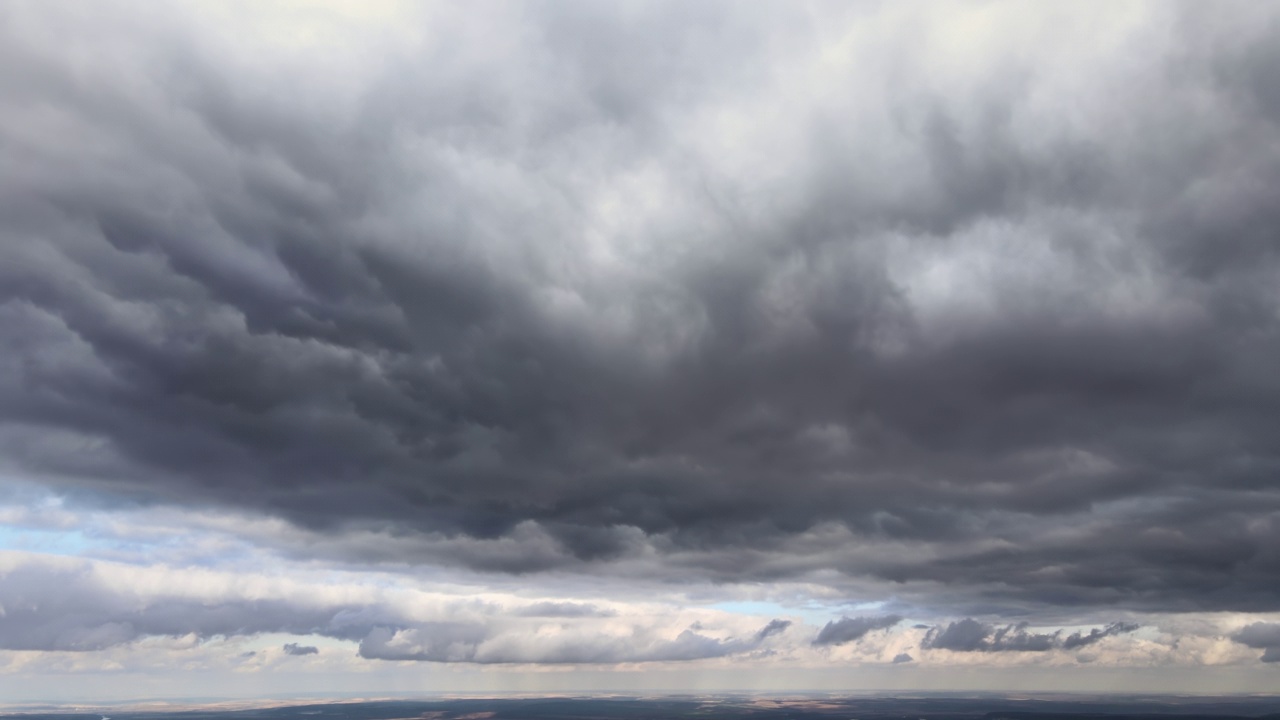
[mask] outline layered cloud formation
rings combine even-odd
[[[1150,617],[1231,647],[1204,661],[1275,660],[1274,614],[1280,611],[1280,375],[1280,203],[1280,15],[1250,3],[1019,4],[543,3],[473,7],[409,4],[238,7],[12,2],[0,9],[0,458],[13,530],[57,526],[38,507],[69,513],[64,532],[97,530],[55,550],[146,565],[173,518],[201,524],[197,536],[165,568],[260,571],[263,561],[401,576],[414,583],[458,576],[503,593],[523,584],[540,597],[481,618],[456,609],[402,616],[367,598],[298,606],[275,594],[208,605],[204,596],[116,594],[93,572],[24,561],[5,570],[0,646],[13,651],[99,651],[148,637],[295,635],[270,647],[302,661],[328,661],[309,634],[353,645],[364,658],[487,663],[643,663],[796,652],[817,659],[883,641],[886,662],[1063,655],[1141,642]],[[624,606],[658,593],[667,609],[766,599],[780,607],[705,626],[636,620]],[[158,529],[125,549],[112,522]]]
[[[447,663],[589,665],[678,662],[730,657],[761,660],[782,654],[811,662],[838,646],[856,645],[858,653],[905,663],[893,651],[907,642],[923,651],[1071,651],[1140,629],[1136,624],[1118,623],[1068,635],[1029,633],[1026,623],[995,628],[971,619],[891,633],[904,619],[896,615],[845,616],[818,629],[778,617],[758,627],[751,616],[714,608],[683,608],[670,598],[611,600],[604,604],[536,599],[526,593],[435,585],[350,571],[337,580],[298,568],[284,575],[196,568],[180,569],[10,552],[0,553],[0,608],[0,650],[89,653],[127,646],[150,637],[188,637],[196,643],[233,640],[243,643],[272,633],[345,642],[363,659]],[[1250,647],[1272,647],[1276,625],[1256,623],[1241,628],[1232,639]],[[282,644],[283,656],[319,655],[320,647],[295,641]]]
[[[1140,625],[1128,622],[1114,622],[1103,628],[1093,628],[1086,634],[1077,631],[1063,638],[1061,632],[1047,634],[1028,632],[1026,622],[994,629],[969,617],[942,627],[931,628],[923,640],[922,647],[929,649],[940,649],[967,652],[979,651],[988,652],[1016,651],[1023,652],[1043,652],[1055,649],[1073,650],[1091,645],[1111,636],[1140,630]]]
[[[604,663],[673,661],[720,657],[756,650],[791,624],[779,619],[741,637],[724,634],[726,628],[707,629],[696,619],[673,629],[665,609],[630,603],[624,616],[612,609],[565,602],[530,602],[512,594],[442,593],[413,588],[379,589],[366,582],[328,583],[204,570],[171,570],[13,554],[0,557],[5,586],[0,591],[0,650],[95,651],[128,644],[146,637],[191,635],[199,639],[249,637],[270,633],[325,637],[358,643],[358,655],[366,659],[490,663]],[[282,652],[293,657],[319,653],[317,646],[286,642]]]

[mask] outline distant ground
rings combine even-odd
[[[170,705],[161,710],[121,706],[58,708],[28,706],[6,710],[0,717],[27,720],[684,720],[968,720],[1064,720],[1071,718],[1146,720],[1156,718],[1223,720],[1231,718],[1262,718],[1280,720],[1280,696],[1181,697],[1161,696],[1052,696],[1018,697],[982,696],[950,697],[936,695],[881,697],[768,697],[719,695],[715,696],[626,697],[459,698],[422,700],[345,701],[252,707],[213,704],[196,708]]]

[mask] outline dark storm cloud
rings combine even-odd
[[[1237,633],[1231,636],[1233,640],[1254,649],[1263,649],[1264,653],[1260,658],[1262,662],[1267,663],[1280,662],[1280,623],[1255,622],[1246,626]]]
[[[295,656],[302,656],[315,654],[319,654],[319,649],[314,646],[302,646],[296,643],[286,643],[282,648],[286,655]]]
[[[858,617],[854,618],[842,617],[838,620],[826,623],[812,642],[816,646],[840,645],[858,640],[874,630],[888,629],[900,622],[904,618],[894,615],[879,617]]]
[[[658,574],[759,581],[835,570],[843,577],[932,589],[935,603],[1002,612],[1042,607],[1277,610],[1280,563],[1279,316],[1280,144],[1275,9],[1243,3],[1150,5],[1144,24],[1099,17],[1109,42],[1075,42],[1050,10],[1007,8],[992,37],[1040,37],[1043,47],[1029,56],[992,46],[954,63],[920,7],[822,6],[811,15],[786,4],[542,5],[341,28],[344,49],[295,47],[185,10],[105,3],[79,13],[56,3],[11,3],[0,10],[0,345],[0,452],[7,472],[45,483],[78,504],[169,503],[276,515],[335,540],[290,548],[359,562],[444,563],[497,572],[604,571],[632,559]],[[1033,650],[1050,641],[1018,630],[984,632],[976,642]],[[934,640],[960,648],[970,628],[950,626]],[[653,654],[678,654],[704,644],[698,634]],[[391,636],[369,641],[370,653],[398,653]],[[822,46],[846,35],[878,38],[854,47]]]
[[[895,664],[901,664],[913,662],[914,658],[910,654],[906,653],[899,653],[893,658],[892,663]]]
[[[1112,623],[1103,628],[1094,628],[1084,635],[1077,631],[1063,639],[1061,631],[1050,633],[1033,633],[1027,631],[1027,623],[995,627],[970,618],[948,623],[945,628],[939,626],[930,629],[921,644],[924,649],[939,649],[963,652],[1042,652],[1058,649],[1070,650],[1090,645],[1110,636],[1132,632],[1139,628],[1137,624],[1121,622]]]

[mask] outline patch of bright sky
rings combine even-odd
[[[85,555],[96,542],[79,530],[49,529],[34,529],[0,524],[0,550],[14,550],[63,555]]]
[[[138,512],[116,512],[69,508],[64,499],[10,478],[0,478],[0,549],[126,561],[182,560],[184,564],[215,565],[236,554],[235,544],[206,533],[184,532],[163,522],[164,518],[149,518]]]
[[[254,636],[243,644],[244,651],[260,652],[274,650],[281,650],[285,644],[294,643],[304,647],[308,646],[315,647],[321,652],[336,650],[348,654],[352,653],[359,643],[317,635],[295,635],[280,633],[267,633]]]
[[[80,555],[85,553],[94,541],[85,531],[81,517],[65,510],[62,499],[43,490],[0,474],[0,550],[16,550],[66,555]]]
[[[711,604],[710,608],[736,614],[757,617],[800,617],[807,623],[821,625],[832,619],[838,612],[831,607],[812,604],[788,606],[777,603],[765,601],[728,601]]]

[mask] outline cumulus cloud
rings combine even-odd
[[[931,628],[921,646],[927,648],[942,649],[968,652],[986,649],[988,645],[987,640],[994,628],[969,618],[958,621],[950,623],[946,628]]]
[[[895,615],[889,615],[880,617],[857,617],[853,618],[845,617],[826,623],[812,642],[816,646],[839,645],[859,640],[872,631],[890,628],[902,621],[902,617]]]
[[[1260,660],[1265,663],[1280,662],[1280,623],[1255,622],[1247,625],[1239,631],[1231,636],[1231,639],[1252,648],[1265,650]]]
[[[1077,631],[1063,639],[1061,630],[1051,633],[1035,633],[1027,631],[1027,622],[996,627],[970,618],[949,623],[946,627],[937,626],[930,629],[921,644],[924,649],[938,649],[962,652],[1042,652],[1058,649],[1075,649],[1096,643],[1106,637],[1136,631],[1140,626],[1136,624],[1123,622],[1112,623],[1103,628],[1093,628],[1086,636]]]
[[[792,625],[792,621],[779,619],[773,619],[756,633],[756,641],[762,641],[773,635],[783,632]]]
[[[1062,648],[1069,650],[1087,646],[1095,643],[1107,637],[1115,635],[1134,632],[1140,628],[1139,624],[1124,622],[1114,622],[1102,628],[1093,628],[1086,634],[1075,632],[1065,638],[1062,642]]]

